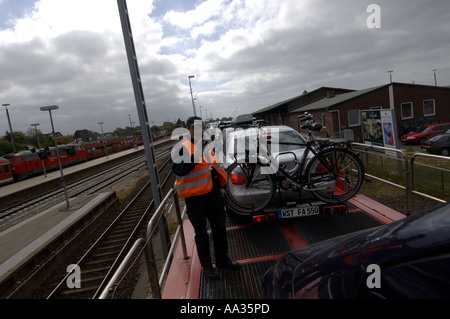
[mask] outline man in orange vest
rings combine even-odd
[[[206,220],[210,223],[216,262],[216,267],[221,268],[238,269],[241,265],[228,257],[228,246],[225,219],[224,202],[219,188],[227,183],[227,173],[220,166],[216,156],[212,150],[204,153],[201,146],[202,138],[194,133],[204,132],[201,128],[202,120],[198,117],[189,117],[186,123],[191,137],[183,142],[179,151],[181,161],[171,161],[171,168],[177,177],[177,186],[180,196],[185,198],[188,216],[194,228],[197,251],[205,275],[210,279],[219,279],[220,275],[213,266],[209,246],[209,238]]]

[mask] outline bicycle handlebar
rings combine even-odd
[[[302,122],[313,120],[313,115],[307,112],[305,112],[303,116],[304,117],[299,117],[299,121]]]

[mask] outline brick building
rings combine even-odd
[[[300,130],[297,117],[305,112],[311,112],[323,125],[322,134],[328,136],[343,136],[344,131],[346,137],[352,136],[355,141],[362,141],[361,111],[373,109],[394,109],[397,125],[400,129],[405,122],[417,119],[438,118],[450,122],[450,87],[445,87],[398,83],[393,83],[356,91],[343,89],[321,88],[311,93],[311,98],[300,96],[274,105],[254,113],[254,117],[269,120],[274,124],[282,124],[290,126],[297,130]]]
[[[296,115],[290,116],[287,114],[293,110],[318,100],[335,95],[351,92],[354,90],[326,87],[322,87],[318,89],[310,92],[304,91],[302,95],[297,96],[283,101],[259,110],[253,113],[256,118],[268,121],[274,125],[286,125],[296,128],[297,119]]]

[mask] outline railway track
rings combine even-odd
[[[101,182],[99,176],[92,176],[94,183],[88,181],[72,184],[75,194],[89,194],[99,192],[106,192],[105,188],[110,192],[114,190],[121,190],[135,183],[142,185],[142,180],[147,184],[119,215],[117,205],[106,218],[93,220],[90,225],[82,226],[88,229],[92,229],[89,236],[79,236],[77,232],[63,235],[64,247],[71,247],[69,254],[59,249],[50,252],[46,259],[50,261],[51,267],[36,265],[36,269],[30,277],[29,273],[24,277],[20,277],[13,288],[14,292],[9,293],[5,291],[1,294],[6,298],[13,298],[17,295],[27,298],[39,299],[48,298],[92,298],[91,294],[95,295],[95,286],[100,287],[121,257],[122,252],[126,251],[128,242],[133,240],[134,236],[140,236],[139,230],[149,219],[153,210],[151,188],[149,182],[144,181],[149,178],[145,173],[145,159],[127,163],[128,168],[122,168],[104,171],[99,175],[109,175]],[[79,290],[77,294],[70,294],[57,287],[62,287],[61,283],[66,283],[63,279],[67,274],[66,267],[71,264],[82,264],[83,276],[83,285],[86,289]],[[174,179],[168,164],[170,156],[170,146],[166,146],[165,150],[158,149],[156,158],[162,183],[163,192],[169,190],[173,184]],[[30,289],[29,283],[39,280],[38,285]],[[65,201],[61,193],[57,202]],[[43,209],[41,205],[34,214],[38,213]],[[126,180],[134,175],[134,179]],[[108,228],[108,223],[114,220]],[[53,264],[57,259],[58,265]],[[32,277],[41,278],[36,280]],[[23,283],[25,289],[21,288]],[[29,210],[25,215],[30,214]]]
[[[73,197],[81,195],[87,195],[113,188],[116,185],[138,174],[146,169],[146,165],[144,155],[133,159],[114,167],[106,169],[67,185],[67,192],[69,197]],[[51,207],[56,205],[64,200],[64,193],[62,189],[57,189],[26,200],[16,205],[0,211],[0,231],[4,230]],[[158,149],[157,157],[165,157],[170,151],[171,143]]]
[[[77,289],[68,289],[67,280],[72,273],[65,272],[63,278],[58,280],[57,284],[52,280],[41,285],[53,286],[55,288],[45,297],[48,299],[59,299],[63,298],[78,299],[87,299],[96,298],[110,278],[114,271],[133,243],[141,234],[156,208],[154,208],[150,182],[148,182],[139,192],[128,205],[111,224],[87,250],[79,260],[70,262],[80,267],[81,275],[81,288]],[[162,183],[163,191],[170,188],[173,184],[173,177],[168,166],[168,159],[159,170],[160,174],[165,176],[164,181]]]

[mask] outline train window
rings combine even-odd
[[[66,148],[66,150],[67,154],[72,156],[76,154],[76,153],[73,147],[68,147],[70,148]]]
[[[4,174],[6,174],[10,173],[10,169],[8,165],[2,165],[3,170]]]
[[[35,159],[37,159],[39,157],[38,154],[34,153],[28,153],[30,154],[26,154],[23,158],[25,159],[23,160],[29,161]]]

